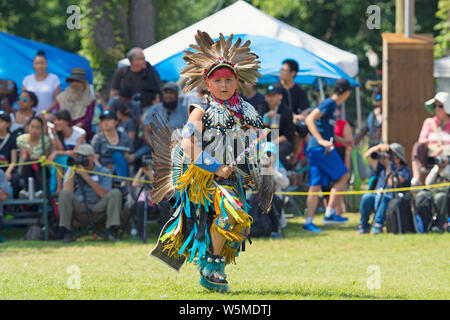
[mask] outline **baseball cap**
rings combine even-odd
[[[79,145],[77,150],[76,153],[82,155],[88,156],[89,155],[93,155],[95,154],[94,149],[90,144],[82,144],[80,145]]]
[[[434,114],[434,110],[433,108],[429,108],[428,106],[432,106],[436,101],[440,102],[444,107],[444,109],[445,113],[450,114],[450,98],[449,93],[441,91],[441,92],[436,93],[436,95],[431,99],[425,102],[426,107],[427,105],[427,109],[430,113]]]
[[[334,91],[339,94],[341,94],[348,90],[351,90],[351,86],[348,80],[343,78],[341,78],[337,80],[334,85]]]
[[[174,82],[168,82],[164,85],[163,90],[163,91],[166,90],[171,90],[177,93],[178,93],[179,89],[178,85]]]
[[[9,114],[9,113],[2,109],[0,109],[0,119],[1,119],[9,123],[11,122],[11,118]]]
[[[101,119],[99,120],[102,120],[106,118],[111,119],[117,120],[117,116],[116,113],[110,110],[104,110],[101,114],[99,118]]]
[[[276,85],[269,85],[266,90],[265,94],[267,95],[268,94],[281,94],[282,92],[282,88],[280,86]]]

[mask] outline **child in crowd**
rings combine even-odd
[[[41,133],[42,131],[46,132],[46,126],[43,120],[39,117],[35,116],[29,120],[26,126],[26,133],[17,137],[17,146],[20,150],[20,162],[39,161],[42,155],[49,156],[50,148],[50,140],[48,136],[44,134],[44,142],[42,143]],[[28,178],[30,177],[34,178],[34,191],[41,191],[36,194],[36,198],[42,195],[42,168],[40,164],[36,163],[33,164],[21,166],[21,177],[28,182]],[[29,194],[26,190],[22,190],[19,194],[19,197],[28,198]]]

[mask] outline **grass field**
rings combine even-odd
[[[350,220],[347,225],[332,227],[322,225],[322,216],[316,217],[317,225],[325,231],[321,234],[313,234],[300,231],[305,218],[298,216],[289,220],[285,239],[253,239],[253,244],[240,254],[236,265],[227,266],[226,270],[230,284],[231,294],[208,293],[198,284],[199,274],[194,265],[187,263],[178,274],[148,254],[156,241],[158,230],[157,224],[149,224],[149,240],[147,244],[134,240],[125,239],[116,243],[107,243],[86,238],[65,246],[58,241],[22,241],[25,229],[9,229],[0,231],[8,240],[0,245],[0,299],[201,299],[240,299],[244,300],[281,299],[450,299],[450,234],[402,235],[356,236],[356,230],[359,214],[348,214]],[[79,279],[80,289],[73,288],[78,283],[73,279]]]

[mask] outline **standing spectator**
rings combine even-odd
[[[17,137],[17,145],[20,149],[20,162],[37,161],[44,155],[48,158],[50,150],[50,141],[48,136],[44,134],[44,150],[42,150],[42,146],[41,131],[46,132],[46,127],[43,120],[38,117],[33,117],[28,121],[26,128],[26,133]],[[36,163],[33,164],[21,166],[21,177],[26,181],[28,181],[28,177],[34,177],[34,187],[35,191],[42,191],[42,168],[48,169],[47,167],[43,167]],[[28,198],[29,194],[25,189],[19,192],[19,197]],[[37,193],[35,197],[39,197],[41,193]]]
[[[96,100],[91,94],[88,82],[86,76],[86,71],[82,68],[73,68],[71,71],[71,75],[65,80],[70,83],[70,86],[66,88],[64,92],[60,93],[57,97],[57,104],[55,107],[56,110],[69,110],[72,120],[72,124],[81,127],[85,129],[87,134],[87,139],[90,140],[93,134],[92,126],[92,122]]]
[[[424,120],[418,141],[413,145],[412,162],[413,177],[411,183],[413,186],[422,185],[421,173],[422,168],[427,167],[427,157],[446,156],[450,156],[450,95],[446,92],[438,92],[433,99],[430,100],[425,103],[427,109],[433,116]]]
[[[60,81],[56,75],[47,72],[48,63],[44,51],[39,50],[33,61],[33,67],[35,71],[35,74],[29,75],[24,78],[22,86],[22,91],[32,91],[36,94],[38,103],[35,110],[38,115],[44,110],[49,113],[53,110],[56,104],[56,98],[60,92]]]
[[[157,113],[161,112],[166,115],[170,124],[174,130],[178,128],[182,129],[188,118],[187,108],[178,98],[179,89],[177,84],[173,82],[169,82],[164,85],[163,93],[162,102],[153,106],[152,108],[147,111],[143,125],[144,125],[144,137],[146,142],[151,146],[151,130],[149,124],[151,122],[153,122],[153,115]]]
[[[2,167],[0,171],[4,171],[6,178],[10,182],[13,189],[13,194],[17,195],[19,191],[19,177],[15,169],[16,167],[18,155],[17,152],[16,137],[9,133],[9,129],[11,125],[11,118],[9,114],[4,110],[0,110],[0,163],[4,165],[9,163],[9,167]]]
[[[375,108],[369,114],[367,118],[365,126],[360,130],[355,139],[355,144],[358,144],[367,133],[369,136],[369,148],[382,143],[382,94],[381,90],[374,92],[372,99],[372,103]]]
[[[335,127],[335,137],[336,141],[335,143],[336,149],[341,158],[344,162],[346,169],[350,171],[351,152],[353,145],[353,136],[351,127],[349,123],[345,120],[341,119],[341,105],[339,105],[337,111],[337,119]],[[343,195],[337,195],[337,202],[336,213],[340,216],[342,215],[344,206]]]
[[[133,96],[140,93],[141,109],[143,113],[149,106],[151,106],[156,96],[160,91],[161,84],[159,75],[150,64],[146,60],[142,49],[135,47],[128,52],[127,57],[130,62],[130,66],[127,66],[117,69],[113,76],[111,84],[110,99],[119,94],[120,89],[124,86],[131,88]]]
[[[117,130],[118,122],[117,115],[113,112],[109,110],[105,110],[100,117],[100,123],[102,130],[102,132],[97,133],[92,140],[92,145],[94,149],[96,160],[103,166],[111,169],[113,173],[119,176],[128,177],[129,175],[129,167],[128,163],[134,162],[133,149],[133,143],[127,134]],[[128,151],[121,151],[115,150],[115,147],[123,148],[128,148]],[[125,180],[121,182],[121,186],[125,187]]]
[[[294,128],[292,120],[292,113],[287,105],[282,102],[282,88],[278,85],[268,85],[265,95],[265,101],[262,107],[263,121],[266,126],[279,131],[278,140],[272,142],[279,146],[279,159],[286,170],[290,168],[289,162],[287,157],[293,152],[293,136]],[[276,126],[270,126],[278,116],[279,121],[277,121]]]
[[[63,243],[70,243],[72,240],[71,230],[73,213],[78,214],[86,213],[85,201],[92,212],[106,212],[107,217],[106,222],[106,230],[105,241],[117,241],[116,229],[120,224],[120,214],[122,207],[122,193],[117,189],[112,189],[112,179],[106,175],[111,173],[108,169],[96,164],[93,146],[86,144],[81,144],[75,153],[79,156],[86,156],[89,162],[87,166],[78,166],[75,175],[72,175],[71,169],[68,170],[64,179],[63,189],[59,195],[58,200],[58,211],[60,215],[59,224],[63,234]],[[75,183],[75,179],[79,177],[79,183]],[[84,170],[88,170],[95,173],[88,173]],[[84,187],[84,196],[82,189]],[[103,174],[96,174],[97,172]]]
[[[280,83],[284,89],[283,92],[283,102],[288,105],[293,113],[293,124],[299,124],[305,120],[310,106],[306,92],[293,81],[299,70],[299,65],[295,60],[287,59],[283,61],[279,76],[280,79]],[[293,143],[294,147],[294,154],[290,162],[291,166],[295,164],[301,151],[302,145],[301,143],[302,139],[297,131],[295,131]]]
[[[12,123],[9,131],[17,137],[25,132],[25,127],[27,122],[37,114],[33,109],[38,103],[38,99],[34,92],[30,91],[22,91],[18,99],[19,108],[16,112],[11,114],[11,121]]]
[[[392,168],[398,176],[398,183],[397,187],[401,188],[410,186],[411,173],[406,163],[404,148],[398,143],[393,143],[389,145],[381,144],[370,148],[364,155],[375,172],[378,178],[376,189],[392,189],[393,185],[393,181]],[[360,204],[360,208],[361,220],[358,229],[359,234],[369,233],[369,219],[372,212],[375,211],[374,224],[372,228],[372,234],[377,234],[381,233],[385,220],[385,213],[388,203],[393,197],[392,192],[375,194],[376,193],[367,193],[363,195]],[[387,152],[392,152],[393,164],[389,158]],[[377,160],[373,159],[372,153],[378,153]]]
[[[248,89],[248,96],[243,96],[244,100],[245,100],[255,107],[255,109],[261,112],[262,105],[265,101],[264,95],[261,93],[255,90],[255,84],[251,84],[247,82],[246,81],[246,85]]]
[[[349,219],[341,217],[336,214],[335,209],[338,200],[335,193],[344,190],[348,179],[348,170],[336,150],[333,149],[334,128],[336,123],[336,112],[339,105],[347,100],[351,92],[351,87],[349,83],[346,79],[340,79],[335,82],[334,89],[334,93],[330,98],[326,99],[316,108],[309,114],[305,121],[312,136],[309,142],[308,149],[308,155],[310,166],[310,170],[309,193],[307,197],[307,220],[302,229],[313,232],[322,232],[312,222],[318,203],[318,195],[313,193],[320,192],[321,187],[327,187],[331,182],[335,182],[332,188],[325,214],[324,223],[344,223]]]

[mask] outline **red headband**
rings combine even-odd
[[[223,66],[218,68],[212,72],[208,79],[219,78],[223,78],[236,77],[236,74],[228,67]]]

